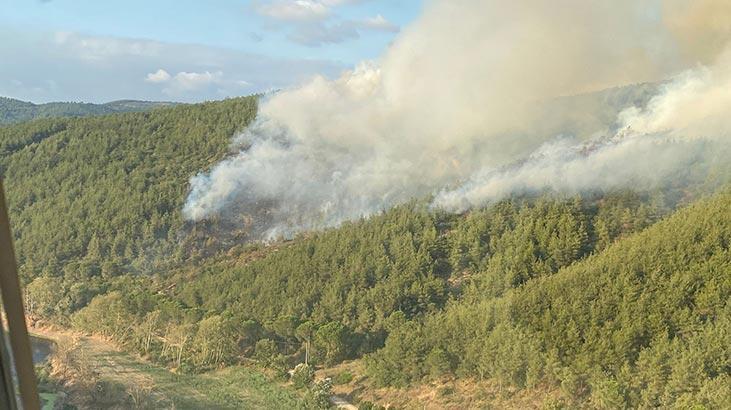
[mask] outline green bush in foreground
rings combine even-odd
[[[292,373],[291,380],[295,387],[299,389],[303,389],[309,387],[312,383],[314,379],[314,369],[310,366],[306,364],[302,363],[297,365],[294,369]]]

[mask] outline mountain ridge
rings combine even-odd
[[[68,117],[80,117],[120,113],[145,111],[161,107],[168,107],[181,104],[176,102],[135,100],[123,99],[100,104],[77,102],[51,102],[38,104],[7,97],[0,96],[0,125],[6,125],[43,118]]]

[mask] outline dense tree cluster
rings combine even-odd
[[[680,211],[676,215],[558,272],[532,280],[495,298],[490,292],[482,292],[451,304],[444,310],[413,321],[400,320],[386,340],[385,347],[367,358],[370,373],[384,385],[402,385],[445,373],[483,378],[490,377],[511,385],[529,387],[548,382],[560,385],[568,398],[578,402],[585,400],[601,408],[690,406],[697,403],[712,408],[721,408],[731,395],[731,306],[728,301],[731,294],[731,193],[725,193]]]
[[[31,288],[56,287],[55,297],[62,297],[52,308],[62,317],[87,304],[94,295],[102,292],[110,278],[126,273],[149,273],[163,265],[184,259],[192,245],[184,240],[193,237],[186,230],[181,211],[191,176],[223,157],[231,136],[245,127],[255,116],[257,103],[254,97],[191,106],[186,105],[147,112],[78,119],[49,119],[0,128],[0,164],[5,182],[22,276],[25,282],[42,276],[44,281]]]
[[[320,332],[339,323],[345,330],[339,331],[342,348],[326,347],[327,343],[318,343],[328,362],[348,357],[356,357],[382,346],[396,311],[408,320],[442,310],[449,300],[472,299],[487,295],[500,296],[505,290],[520,286],[530,279],[551,274],[591,253],[595,247],[648,226],[662,211],[650,207],[634,194],[624,192],[593,198],[576,198],[569,201],[547,197],[508,201],[463,217],[431,212],[419,203],[405,205],[363,221],[348,223],[335,230],[311,234],[246,265],[233,267],[223,263],[206,263],[192,275],[181,273],[168,279],[177,286],[173,296],[186,306],[209,312],[240,312],[275,333],[280,342],[288,345],[297,344],[296,329],[307,322]],[[620,213],[626,218],[622,227],[610,230],[603,228],[612,224],[613,213]]]

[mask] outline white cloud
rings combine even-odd
[[[152,40],[93,36],[69,32],[29,32],[0,27],[0,38],[12,38],[14,41],[0,41],[0,61],[14,61],[14,64],[0,64],[0,95],[39,102],[56,101],[75,101],[104,102],[121,99],[166,100],[193,102],[216,99],[285,88],[306,81],[319,73],[333,78],[345,67],[340,63],[323,60],[281,58],[201,45],[166,43]],[[242,85],[241,80],[246,80],[248,86]],[[54,87],[46,80],[53,80]]]
[[[199,89],[222,81],[223,73],[219,71],[213,73],[206,71],[201,73],[191,72],[180,72],[172,79],[175,86],[186,91]]]
[[[379,15],[361,20],[348,20],[332,24],[320,21],[300,24],[296,26],[293,32],[289,34],[288,38],[292,41],[299,44],[311,47],[316,47],[326,44],[336,44],[349,40],[361,38],[361,32],[365,30],[387,32],[394,33],[400,31],[399,27],[387,20],[386,18],[379,14]]]
[[[161,43],[147,40],[140,40],[124,39],[112,37],[96,36],[87,36],[71,32],[55,32],[54,37],[55,43],[68,49],[80,58],[92,62],[102,62],[112,57],[125,56],[152,57],[158,56],[162,51]]]
[[[220,96],[228,96],[238,88],[248,88],[253,86],[250,82],[243,80],[230,79],[225,76],[223,71],[188,72],[184,71],[179,72],[174,76],[161,69],[154,73],[148,74],[146,81],[154,83],[164,83],[167,85],[161,90],[164,94],[174,97],[179,97],[187,94],[199,92],[203,90],[211,91],[215,89],[215,93]]]
[[[341,43],[347,40],[360,38],[360,34],[358,30],[358,25],[351,22],[344,22],[331,25],[321,23],[301,25],[294,30],[288,37],[292,42],[311,47],[317,47],[326,44],[334,44]]]
[[[368,29],[379,31],[394,32],[399,32],[399,27],[388,20],[382,15],[379,14],[374,17],[364,19],[361,23],[361,27]]]
[[[148,73],[145,79],[145,81],[153,83],[160,83],[169,81],[171,79],[171,75],[166,71],[163,69],[158,69],[156,72],[152,73]]]
[[[360,2],[363,0],[321,0],[320,3],[322,3],[330,7],[334,7],[343,5],[347,4],[351,4]]]
[[[265,0],[254,2],[254,10],[261,15],[278,20],[289,21],[305,21],[322,20],[332,16],[334,8],[344,5],[358,3],[365,0]]]
[[[202,72],[190,72],[182,71],[173,76],[163,69],[158,69],[156,72],[147,74],[145,81],[151,83],[164,83],[168,85],[162,90],[167,94],[174,95],[191,91],[196,91],[212,85],[224,85],[228,82],[224,79],[223,71],[212,72],[208,71]],[[238,85],[239,81],[232,81]]]
[[[255,1],[253,8],[258,14],[280,22],[289,23],[289,25],[272,26],[289,32],[287,37],[290,41],[309,47],[318,47],[324,44],[335,44],[354,39],[359,39],[363,30],[389,32],[398,32],[399,28],[381,15],[362,19],[342,19],[334,12],[335,8],[348,4],[358,3],[366,0],[271,0],[267,1]]]
[[[320,20],[329,17],[331,13],[332,1],[328,2],[313,0],[279,0],[255,5],[255,10],[261,15],[278,20],[291,21],[305,21]]]
[[[162,90],[163,93],[172,97],[182,97],[204,91],[210,93],[214,93],[218,96],[225,96],[236,95],[237,90],[243,87],[249,87],[252,85],[246,81],[227,78],[221,70],[213,72],[208,71],[200,72],[192,72],[182,71],[164,81],[166,85]]]

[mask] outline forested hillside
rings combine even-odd
[[[722,408],[731,396],[731,307],[728,300],[731,295],[731,194],[727,192],[685,209],[641,233],[622,240],[585,260],[527,283],[496,298],[480,284],[485,280],[478,277],[464,299],[442,311],[414,321],[400,320],[388,337],[385,348],[368,357],[369,371],[380,383],[400,385],[449,372],[481,378],[492,377],[510,385],[529,387],[547,382],[561,385],[571,406],[586,401],[599,408],[640,407],[644,408],[669,407],[689,408],[696,403],[711,408]],[[480,277],[491,277],[489,270]]]
[[[362,363],[369,386],[407,387],[445,378],[491,380],[522,392],[545,388],[560,391],[559,405],[570,407],[720,407],[730,395],[731,336],[731,194],[727,190],[706,199],[697,187],[677,186],[647,193],[625,190],[589,192],[569,198],[546,193],[516,197],[459,216],[430,209],[425,200],[416,200],[366,219],[272,244],[247,243],[213,222],[185,223],[180,214],[191,176],[226,156],[230,137],[251,122],[258,108],[254,97],[226,101],[91,118],[46,119],[0,128],[0,164],[5,179],[28,309],[32,316],[111,338],[129,350],[182,372],[196,372],[253,360],[283,376],[309,354],[309,364],[327,367],[352,359]]]
[[[21,271],[25,280],[37,277],[61,278],[74,290],[61,305],[67,308],[85,305],[97,291],[100,281],[128,272],[152,272],[155,266],[180,257],[179,235],[183,235],[181,209],[190,176],[224,156],[230,136],[245,127],[257,111],[254,97],[193,106],[182,106],[145,113],[136,113],[80,119],[48,119],[0,128],[0,149],[3,153],[0,163],[5,181]]]
[[[116,101],[103,104],[98,104],[71,102],[56,102],[41,104],[36,104],[0,96],[0,125],[9,124],[44,118],[59,117],[80,117],[118,113],[146,111],[159,107],[166,107],[175,105],[177,103],[165,102],[157,102],[126,100]]]

